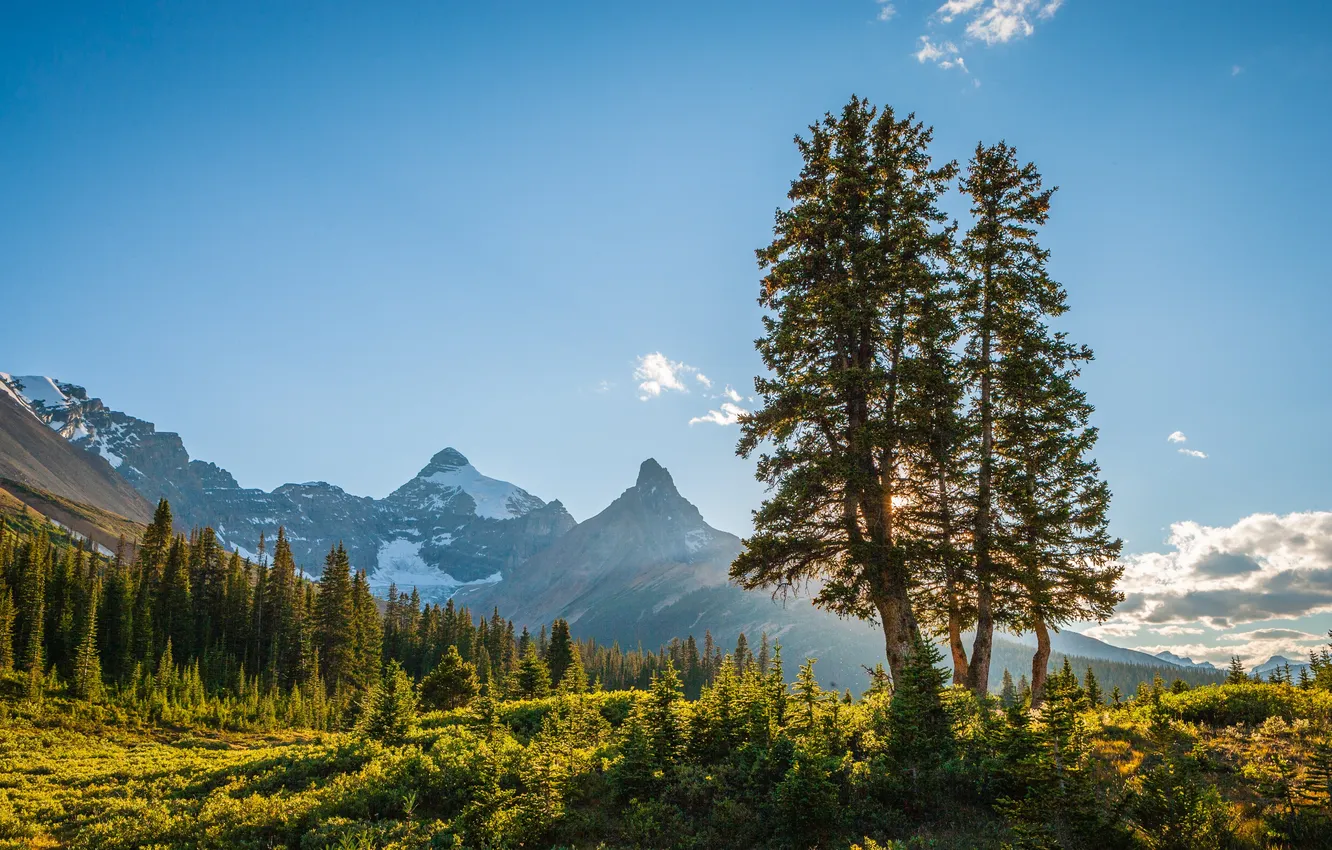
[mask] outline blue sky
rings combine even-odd
[[[457,446],[485,473],[513,481],[586,519],[632,483],[639,461],[655,455],[715,526],[743,533],[762,493],[749,463],[733,457],[736,427],[692,420],[721,410],[727,385],[747,396],[759,366],[756,248],[765,243],[798,161],[790,137],[856,92],[934,125],[938,158],[965,158],[978,141],[1009,140],[1060,188],[1044,239],[1073,307],[1061,326],[1099,355],[1083,377],[1102,433],[1098,456],[1114,489],[1113,526],[1132,554],[1157,553],[1181,573],[1172,591],[1240,593],[1297,572],[1303,598],[1332,582],[1332,542],[1300,561],[1290,545],[1241,535],[1245,518],[1274,513],[1283,532],[1305,540],[1329,505],[1327,320],[1332,304],[1325,254],[1332,98],[1332,12],[1323,3],[1117,2],[1008,0],[525,4],[61,4],[8,2],[0,10],[0,369],[78,382],[112,405],[182,433],[193,456],[223,464],[247,487],[325,478],[359,494],[382,496],[412,476],[442,446]],[[1106,633],[1120,643],[1215,649],[1236,634],[1297,650],[1332,624],[1317,606],[1225,624],[1192,603],[1173,620],[1159,598]],[[1263,570],[1210,579],[1195,568],[1222,544],[1255,559]],[[636,368],[659,353],[687,391],[666,389],[644,401]]]

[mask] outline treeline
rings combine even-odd
[[[496,698],[540,698],[560,688],[644,689],[670,663],[683,672],[686,692],[694,698],[722,672],[724,654],[708,632],[700,646],[692,636],[652,651],[575,640],[563,620],[533,636],[494,611],[482,617],[453,602],[422,604],[417,593],[390,587],[384,604],[372,596],[365,572],[353,570],[341,545],[330,550],[318,581],[308,581],[296,567],[285,533],[279,529],[269,564],[266,541],[260,538],[258,563],[222,549],[211,527],[184,535],[174,532],[170,504],[163,499],[141,540],[108,558],[50,526],[15,530],[0,521],[0,673],[16,670],[26,675],[30,695],[65,685],[81,699],[117,697],[159,719],[203,718],[219,725],[279,724],[336,727],[356,711],[359,697],[380,682],[385,665],[396,664],[413,679],[422,680],[446,659],[475,683],[458,685],[464,694],[484,691]],[[750,664],[767,671],[770,648],[765,634],[754,654],[742,633],[733,653],[741,671]]]

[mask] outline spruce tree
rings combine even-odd
[[[578,646],[574,644],[571,648],[570,662],[566,666],[563,674],[557,681],[558,690],[565,693],[584,693],[588,688],[587,675]]]
[[[15,607],[12,592],[0,582],[0,676],[14,670],[14,632],[17,613]]]
[[[400,664],[395,660],[389,663],[381,680],[370,688],[365,697],[365,706],[356,730],[363,736],[389,744],[401,744],[417,724],[417,702],[412,683]]]
[[[1226,676],[1225,683],[1230,685],[1243,684],[1248,682],[1248,678],[1241,659],[1236,655],[1232,655]]]
[[[1069,343],[1063,334],[1051,332],[1045,322],[1067,311],[1065,292],[1045,271],[1049,253],[1037,242],[1037,228],[1047,223],[1052,193],[1033,164],[1020,165],[1014,148],[1003,143],[978,147],[959,188],[970,200],[974,222],[961,244],[963,327],[968,336],[964,370],[974,396],[973,422],[976,435],[976,476],[972,512],[971,557],[975,584],[976,635],[968,665],[968,684],[978,696],[987,691],[995,625],[1034,631],[1039,643],[1031,683],[1035,702],[1041,699],[1049,650],[1048,629],[1076,619],[1104,619],[1121,597],[1112,587],[1123,569],[1113,562],[1122,545],[1106,533],[1109,492],[1088,454],[1095,442],[1097,431],[1086,424],[1092,408],[1073,383],[1080,364],[1091,358],[1090,350]]]
[[[1103,694],[1097,681],[1092,667],[1088,666],[1083,686],[1086,698],[1091,707],[1096,708],[1101,706],[1103,702]]]
[[[682,751],[684,744],[684,730],[677,706],[683,699],[681,683],[674,664],[668,661],[652,678],[645,713],[655,761],[664,770],[669,771]]]
[[[177,653],[187,658],[193,650],[193,639],[197,631],[195,627],[193,598],[189,566],[188,545],[182,537],[176,536],[171,542],[164,569],[160,578],[158,594],[151,623],[157,632],[154,642],[172,642]]]
[[[1006,667],[1003,671],[1000,698],[1001,703],[1004,708],[1010,708],[1017,704],[1018,698],[1017,690],[1009,671]]]
[[[551,687],[550,674],[547,665],[537,655],[535,643],[530,640],[514,677],[517,694],[520,698],[528,699],[544,697],[550,694]]]
[[[893,694],[889,706],[887,755],[899,778],[904,781],[907,790],[918,799],[935,789],[940,770],[956,749],[950,719],[941,700],[947,674],[937,666],[942,659],[940,652],[932,642],[918,636],[908,663],[899,676],[895,677]]]
[[[480,688],[475,667],[470,663],[463,660],[456,646],[449,644],[437,666],[421,681],[421,700],[424,706],[430,709],[449,710],[466,706],[479,692]]]
[[[315,613],[314,645],[318,650],[322,668],[320,672],[330,692],[335,693],[343,687],[354,683],[357,673],[357,660],[353,643],[355,616],[349,558],[341,544],[331,549],[326,557],[324,569],[318,584]]]
[[[546,643],[546,651],[544,657],[549,668],[551,680],[560,684],[564,679],[565,673],[574,660],[577,650],[572,641],[568,622],[562,618],[555,620],[552,624],[548,641],[544,638],[544,626],[542,642]]]
[[[75,697],[82,700],[93,701],[99,698],[102,692],[102,682],[101,661],[98,654],[97,643],[97,620],[94,602],[83,618],[85,622],[83,633],[74,653],[72,684]]]
[[[854,97],[837,118],[830,114],[796,142],[804,163],[789,192],[791,208],[777,211],[774,242],[757,253],[765,275],[758,302],[767,312],[757,348],[771,375],[754,381],[762,405],[742,420],[738,453],[746,457],[763,447],[756,475],[774,490],[755,515],[755,530],[731,568],[732,578],[746,588],[789,588],[810,579],[819,581],[818,605],[844,615],[877,618],[883,630],[887,657],[895,678],[905,670],[919,629],[909,594],[913,581],[910,547],[896,516],[908,453],[904,444],[909,432],[901,413],[909,383],[904,378],[905,363],[921,352],[920,295],[938,290],[939,264],[951,254],[951,236],[937,202],[957,170],[953,162],[935,168],[927,151],[932,132],[910,116],[900,120],[888,107],[880,111]]]
[[[122,682],[129,676],[135,660],[133,618],[134,595],[131,575],[119,551],[107,570],[100,604],[98,608],[99,622],[98,627],[99,649],[105,672],[113,681]]]
[[[27,545],[18,560],[19,575],[15,656],[19,669],[38,676],[45,673],[45,624],[46,580],[51,561],[50,542],[48,533],[44,527]]]

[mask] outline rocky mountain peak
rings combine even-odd
[[[469,466],[471,462],[460,452],[452,447],[447,447],[434,455],[426,467],[421,470],[418,477],[425,476],[435,472],[445,472]]]
[[[648,458],[641,464],[635,487],[642,490],[658,487],[666,489],[678,496],[673,480],[668,471],[653,458]]]

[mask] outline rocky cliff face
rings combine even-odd
[[[270,492],[241,486],[229,472],[213,463],[190,459],[179,434],[158,431],[154,424],[110,408],[78,386],[39,376],[14,377],[0,372],[0,389],[74,447],[99,457],[148,501],[167,498],[181,527],[212,525],[223,544],[255,558],[261,533],[271,542],[279,527],[284,527],[298,564],[310,575],[319,575],[328,547],[342,541],[356,567],[368,570],[372,584],[382,591],[395,582],[405,589],[416,586],[425,598],[443,598],[470,582],[487,582],[546,547],[576,524],[558,501],[548,504],[519,487],[483,475],[456,449],[443,449],[412,479],[382,501],[350,494],[326,481],[284,485]]]

